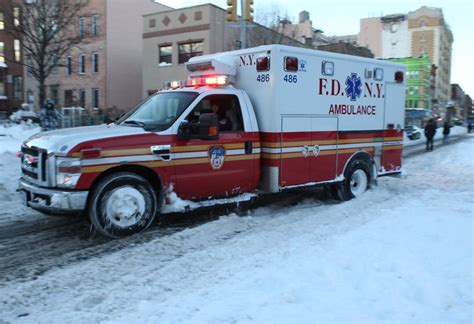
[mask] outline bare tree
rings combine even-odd
[[[252,31],[254,30],[249,31],[248,38],[249,43],[260,44],[278,44],[297,45],[288,38],[292,38],[297,40],[298,26],[292,24],[292,22],[287,11],[282,8],[278,3],[271,3],[267,8],[259,8],[256,13],[256,17],[255,21],[271,30],[273,32],[258,30]]]
[[[11,22],[10,28],[6,28],[6,31],[11,34],[14,38],[20,41],[24,59],[22,62],[15,62],[26,66],[29,72],[39,85],[39,103],[41,107],[46,98],[46,80],[55,69],[61,66],[66,66],[63,57],[84,40],[80,32],[78,18],[84,8],[88,4],[88,0],[31,0],[22,2],[18,0],[10,2],[11,8],[4,12],[11,13],[11,17],[6,18]]]

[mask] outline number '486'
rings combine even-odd
[[[297,83],[297,75],[294,75],[289,74],[285,75],[283,80],[286,82],[291,83]]]
[[[256,80],[259,82],[269,82],[270,78],[269,74],[260,74],[258,75]]]

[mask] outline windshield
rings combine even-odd
[[[137,107],[131,112],[117,122],[121,125],[142,127],[148,130],[164,130],[170,127],[174,122],[185,110],[193,101],[198,96],[198,92],[163,92],[155,95],[146,100]]]

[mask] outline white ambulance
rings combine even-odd
[[[173,190],[181,199],[206,199],[230,196],[246,192],[273,193],[300,186],[323,185],[340,199],[347,200],[363,193],[378,176],[397,174],[401,172],[405,91],[403,65],[378,60],[278,45],[269,45],[237,51],[194,57],[186,64],[189,74],[189,80],[170,82],[167,88],[148,98],[114,124],[52,131],[38,134],[25,141],[21,151],[22,175],[19,188],[28,206],[46,213],[69,213],[86,211],[97,231],[109,237],[119,237],[142,231],[150,225],[165,203],[164,194]]]

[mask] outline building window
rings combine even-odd
[[[66,75],[68,75],[68,76],[72,74],[72,60],[71,56],[68,56],[66,59]]]
[[[168,44],[164,45],[160,45],[159,48],[159,64],[160,66],[164,65],[168,65],[172,64],[172,46],[171,44]]]
[[[5,86],[3,81],[1,79],[0,82],[0,97],[4,97],[5,95]]]
[[[3,12],[0,12],[0,30],[4,30],[4,17]]]
[[[149,22],[149,28],[155,28],[156,26],[156,19],[150,19]]]
[[[84,37],[85,35],[85,17],[80,17],[79,20],[79,31],[80,37]]]
[[[51,71],[51,73],[56,74],[58,73],[58,66],[59,64],[57,55],[52,55],[50,58],[50,66],[53,67]]]
[[[79,92],[79,106],[83,108],[85,108],[86,96],[86,90],[84,89],[80,89]]]
[[[50,99],[52,99],[55,105],[58,105],[59,103],[59,86],[57,85],[53,85],[51,86],[50,87]]]
[[[21,99],[22,93],[23,92],[22,87],[22,76],[13,76],[13,99]]]
[[[92,16],[92,36],[98,36],[99,34],[99,15],[96,15]]]
[[[0,63],[4,63],[5,62],[4,53],[4,42],[0,42]]]
[[[99,53],[96,52],[92,54],[92,73],[98,73],[99,71]]]
[[[20,26],[20,8],[18,7],[14,7],[13,11],[14,19],[14,26]]]
[[[32,76],[33,66],[32,57],[31,55],[27,55],[26,58],[26,64],[27,74],[28,76]]]
[[[80,54],[79,57],[79,74],[84,74],[86,71],[85,64],[86,66],[85,61],[85,54]]]
[[[99,89],[95,88],[92,89],[91,98],[91,102],[92,108],[99,108]]]
[[[203,42],[201,41],[194,41],[196,42],[183,43],[179,44],[179,59],[178,64],[182,64],[189,61],[189,59],[193,57],[202,55],[203,53]]]
[[[16,39],[14,41],[14,58],[16,62],[17,62],[21,61],[21,51],[20,40]]]

